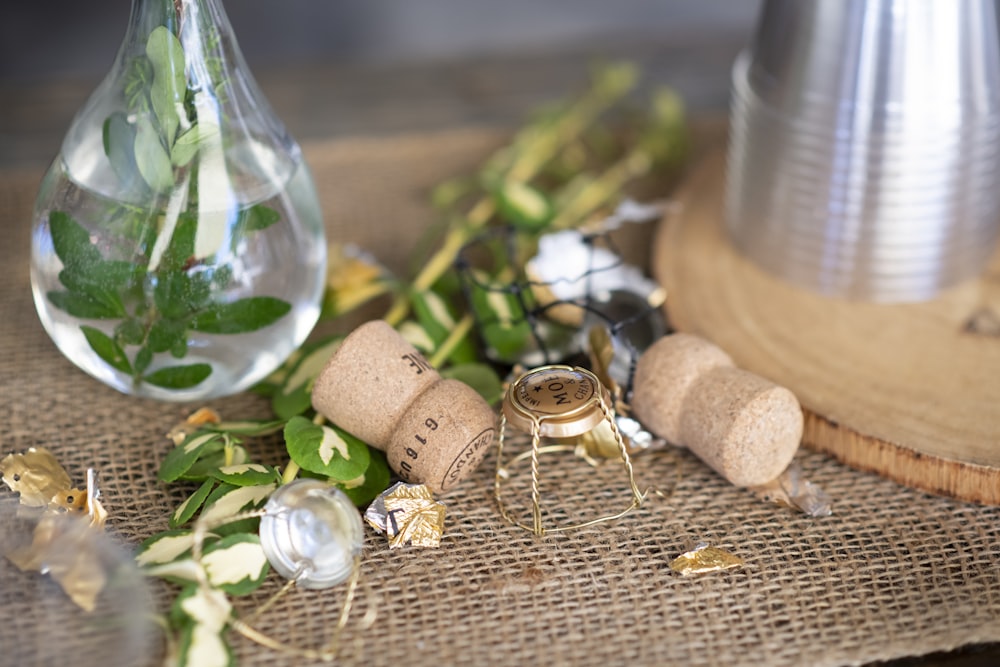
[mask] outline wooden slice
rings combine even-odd
[[[878,472],[903,484],[935,493],[987,504],[1000,504],[1000,261],[995,261],[982,278],[962,285],[927,303],[886,305],[827,298],[793,286],[758,268],[732,247],[723,228],[725,160],[721,150],[706,157],[681,190],[678,210],[662,223],[653,245],[652,270],[668,291],[667,312],[676,329],[703,335],[725,349],[739,365],[795,391],[806,413],[805,443],[860,469]]]

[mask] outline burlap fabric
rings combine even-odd
[[[388,665],[819,665],[856,664],[949,649],[969,643],[1000,640],[1000,509],[959,503],[906,489],[876,476],[852,471],[821,455],[803,451],[798,458],[807,475],[834,498],[834,515],[817,520],[771,505],[730,486],[686,453],[670,452],[636,460],[640,485],[659,489],[642,509],[617,522],[538,539],[501,521],[492,500],[492,455],[474,477],[444,499],[448,509],[446,536],[440,550],[388,549],[383,537],[367,534],[360,594],[340,650],[341,664]],[[28,272],[30,211],[40,173],[7,172],[0,179],[0,213],[5,233],[0,249],[0,447],[3,454],[42,444],[56,453],[77,481],[88,466],[99,469],[113,533],[133,544],[166,527],[168,514],[190,489],[165,487],[154,478],[158,463],[170,446],[163,434],[192,407],[126,398],[88,378],[59,354],[38,323],[31,300]],[[360,241],[392,266],[401,266],[418,233],[431,221],[425,194],[430,185],[477,163],[501,137],[495,132],[473,130],[420,136],[344,140],[307,147],[333,239]],[[555,454],[542,458],[543,493],[550,525],[622,509],[629,500],[621,468],[611,463],[595,470],[570,455]],[[8,572],[0,596],[0,665],[27,664],[33,648],[22,645],[53,617],[52,591],[43,605],[37,577]],[[335,621],[341,597],[334,592],[291,592],[261,620],[261,627],[295,644],[318,644]],[[667,567],[672,558],[701,541],[730,550],[746,561],[741,569],[683,579]],[[303,664],[233,636],[240,664],[277,666]],[[227,417],[261,417],[268,410],[263,400],[245,394],[213,403]],[[526,508],[525,467],[519,468],[506,493],[517,510]],[[281,442],[271,439],[251,444],[257,458],[282,463]],[[65,659],[38,660],[45,664],[88,664],[65,636]],[[161,605],[167,605],[173,589],[161,584],[154,588]],[[279,585],[275,574],[259,599]],[[241,610],[251,609],[255,600],[241,600]]]

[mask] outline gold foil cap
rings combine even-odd
[[[529,433],[533,432],[533,424],[538,423],[539,435],[546,437],[571,437],[585,433],[600,424],[606,418],[600,402],[610,406],[610,395],[594,374],[582,368],[563,365],[552,365],[537,368],[524,373],[511,384],[504,399],[503,412],[508,422],[519,429]]]

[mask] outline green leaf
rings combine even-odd
[[[178,667],[235,667],[236,659],[232,649],[226,642],[221,629],[217,630],[208,627],[201,623],[192,623],[184,626],[178,642],[178,650],[177,663]],[[200,589],[196,589],[193,596],[204,596]]]
[[[198,151],[200,136],[199,125],[194,125],[179,136],[171,149],[171,160],[174,166],[180,167],[185,166],[191,161]]]
[[[255,463],[242,463],[233,465],[220,467],[211,474],[217,480],[236,486],[257,486],[280,481],[280,476],[275,468]]]
[[[278,222],[281,217],[277,211],[261,204],[257,204],[245,210],[241,213],[237,222],[237,235],[263,230]]]
[[[162,192],[171,188],[174,184],[174,178],[170,159],[161,142],[160,136],[147,118],[143,117],[137,121],[137,130],[133,147],[136,165],[143,179],[154,192]]]
[[[141,567],[155,566],[174,561],[190,551],[193,543],[193,531],[186,530],[169,530],[156,534],[142,542],[136,554],[136,562]]]
[[[213,474],[226,465],[239,465],[249,461],[249,456],[245,448],[239,445],[233,445],[227,459],[226,451],[218,451],[207,454],[194,463],[180,478],[184,480],[202,482],[212,477]]]
[[[245,595],[257,589],[263,582],[269,570],[269,565],[258,535],[241,533],[226,536],[205,548],[202,563],[211,585],[232,595]]]
[[[444,368],[440,373],[442,377],[458,380],[470,386],[486,400],[491,405],[497,403],[503,396],[504,391],[501,380],[492,367],[482,363],[468,363]]]
[[[192,329],[206,333],[217,334],[235,334],[255,331],[274,323],[291,310],[291,304],[276,298],[263,296],[246,298],[230,303],[211,305],[195,316],[190,325]]]
[[[132,368],[123,349],[110,337],[100,330],[89,326],[80,326],[81,330],[92,350],[111,367],[126,374],[132,374]]]
[[[124,191],[130,191],[140,184],[144,185],[139,176],[138,168],[135,161],[134,149],[136,133],[136,129],[134,125],[128,122],[127,115],[122,112],[114,112],[106,120],[103,127],[103,137],[104,151],[115,174]]]
[[[480,331],[486,344],[493,349],[499,358],[506,361],[514,360],[517,356],[530,342],[532,334],[530,325],[516,296],[502,291],[478,276],[470,289],[470,299],[472,307],[480,324]]]
[[[531,186],[520,182],[512,181],[503,183],[495,193],[497,208],[501,216],[512,223],[517,227],[530,231],[537,231],[542,229],[549,223],[553,216],[553,207],[543,193]]]
[[[158,473],[158,478],[164,482],[173,482],[186,473],[197,460],[207,454],[221,451],[225,444],[224,435],[213,432],[205,432],[199,430],[187,437],[184,442],[172,449],[163,460]]]
[[[171,31],[163,26],[159,26],[150,33],[146,46],[146,54],[153,68],[153,79],[149,94],[153,109],[159,121],[165,139],[172,145],[179,123],[177,104],[183,101],[186,89],[185,66],[185,56],[181,43]]]
[[[149,576],[157,577],[174,584],[181,586],[185,586],[199,581],[199,577],[203,569],[190,558],[180,559],[167,563],[151,566],[145,569],[145,573]]]
[[[244,510],[257,508],[264,503],[277,486],[274,482],[270,484],[238,487],[228,484],[221,484],[207,499],[199,520],[211,521],[231,517]]]
[[[184,389],[194,387],[206,379],[212,373],[212,367],[206,363],[194,364],[161,368],[143,377],[143,381],[153,385],[168,389]]]
[[[172,604],[169,616],[171,625],[182,629],[177,651],[177,667],[234,667],[235,659],[222,634],[232,616],[232,606],[225,592],[210,586],[191,584],[182,589]]]
[[[204,430],[211,430],[232,435],[252,437],[268,435],[279,432],[283,429],[285,420],[241,420],[206,424],[201,427]]]
[[[164,319],[168,316],[164,312],[164,317],[155,321],[149,332],[148,341],[148,345],[152,352],[156,353],[160,353],[168,351],[180,340],[186,339],[186,327],[185,322],[171,319]]]
[[[135,374],[143,374],[148,368],[152,362],[153,357],[153,353],[149,346],[147,345],[140,348],[136,355],[133,363]]]
[[[207,480],[188,498],[177,508],[171,516],[169,523],[170,528],[176,528],[188,522],[202,506],[209,495],[214,488],[216,483],[214,480]]]
[[[52,211],[49,216],[49,227],[52,238],[53,246],[57,256],[67,269],[84,272],[102,259],[100,252],[91,241],[89,232],[67,214],[61,211]]]
[[[363,475],[358,478],[344,482],[335,482],[335,486],[343,491],[355,505],[360,507],[369,504],[379,494],[389,486],[391,479],[391,475],[385,454],[378,450],[370,449],[370,463]]]
[[[364,474],[370,462],[370,449],[365,443],[344,431],[336,427],[318,425],[303,417],[297,416],[288,421],[284,431],[286,448],[293,461],[303,469],[322,475],[341,482],[355,479]]]
[[[312,386],[322,369],[341,343],[344,337],[339,335],[314,343],[310,343],[306,351],[291,368],[280,389],[272,398],[272,408],[275,414],[283,420],[287,420],[308,410],[311,406],[311,392]]]
[[[124,90],[126,105],[129,113],[140,115],[149,112],[149,100],[148,93],[151,86],[153,75],[152,65],[147,57],[142,54],[129,60],[126,69]]]
[[[104,302],[95,299],[85,294],[66,291],[50,291],[46,295],[49,301],[57,308],[75,317],[82,319],[117,319],[122,316],[120,311]]]
[[[194,241],[196,233],[197,219],[189,213],[182,213],[178,218],[173,234],[167,247],[160,260],[159,273],[178,272],[184,270],[194,253]]]
[[[145,337],[144,323],[137,318],[127,318],[116,326],[114,334],[115,339],[126,345],[138,345],[142,343]]]
[[[424,330],[433,341],[435,348],[445,340],[456,324],[455,319],[443,298],[438,294],[432,291],[416,292],[412,295],[413,309],[419,323]]]
[[[211,300],[211,282],[209,277],[199,272],[168,272],[160,276],[154,288],[154,301],[164,317],[174,319],[186,318],[196,311],[202,309]]]
[[[76,270],[64,269],[59,274],[59,280],[72,293],[80,296],[84,296],[93,301],[103,304],[118,317],[124,317],[126,313],[121,297],[117,290],[95,283],[84,274]]]

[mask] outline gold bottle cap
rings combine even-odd
[[[552,365],[537,368],[524,373],[510,385],[503,404],[503,412],[508,422],[522,431],[531,433],[536,419],[539,425],[539,435],[546,437],[571,437],[585,433],[598,425],[605,418],[600,403],[601,399],[610,407],[610,395],[594,374],[582,368],[563,365]]]

